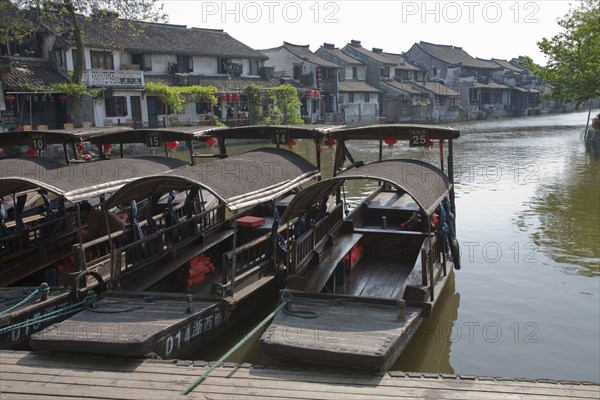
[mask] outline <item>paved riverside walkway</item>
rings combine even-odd
[[[136,360],[17,351],[0,351],[0,399],[95,398],[120,399],[309,399],[474,399],[545,399],[600,399],[600,386],[595,383],[479,377],[462,375],[407,373],[402,372],[372,373],[273,367],[246,364],[226,363],[215,370],[186,397],[179,393],[198,378],[209,366],[208,362],[176,360]]]

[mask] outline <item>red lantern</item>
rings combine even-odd
[[[58,96],[58,100],[62,102],[63,103],[64,103],[68,100],[68,96],[63,94],[63,95]]]
[[[177,141],[167,141],[166,144],[169,149],[174,150],[179,144],[179,142]]]
[[[226,102],[227,100],[227,96],[226,94],[222,94],[221,97],[222,102]]]
[[[82,144],[77,144],[77,150],[78,152],[82,152],[86,150],[85,146]]]
[[[294,148],[294,147],[297,143],[298,142],[294,139],[290,139],[287,144],[287,145],[290,150]]]
[[[236,93],[235,96],[235,101],[238,102],[240,101],[240,97],[241,98],[239,93]]]
[[[29,157],[33,157],[38,155],[38,151],[34,149],[31,149],[27,150],[25,154]]]
[[[320,96],[320,92],[318,91],[316,91],[315,95],[318,99]]]
[[[390,148],[394,146],[397,142],[397,140],[387,139],[383,141],[390,147]]]
[[[310,95],[311,98],[314,98],[315,96],[315,91],[313,90],[311,90]]]
[[[330,148],[334,148],[332,147],[336,145],[336,140],[334,139],[329,138],[324,141],[324,144]]]
[[[431,150],[432,150],[434,145],[434,141],[431,139],[429,139],[426,144],[427,147]]]
[[[230,94],[228,96],[228,101],[231,102],[233,101],[233,96],[234,95]]]
[[[4,149],[2,148],[0,148],[0,156],[2,156],[4,152]]]
[[[210,149],[211,148],[217,143],[217,142],[216,138],[212,137],[210,137],[206,139],[206,143]]]
[[[106,152],[110,152],[110,151],[113,147],[113,145],[111,144],[103,144],[103,150]]]
[[[4,97],[7,102],[11,102],[16,100],[16,96],[8,94],[6,95],[4,96],[6,97]]]

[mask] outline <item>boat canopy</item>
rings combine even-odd
[[[424,213],[431,215],[448,194],[452,186],[446,176],[436,167],[422,161],[406,159],[395,159],[372,163],[345,171],[334,177],[318,182],[303,190],[293,198],[282,217],[282,224],[305,213],[313,204],[333,193],[347,180],[372,180],[385,182],[400,190],[404,191],[412,197]]]
[[[148,136],[156,137],[160,138],[160,142],[174,141],[201,140],[210,137],[212,132],[225,129],[224,127],[212,126],[184,126],[182,127],[158,128],[143,128],[126,131],[107,132],[103,134],[94,135],[90,140],[93,144],[113,144],[118,143],[122,144],[141,143],[148,143]]]
[[[439,140],[444,139],[457,139],[460,135],[460,131],[450,127],[431,125],[397,124],[379,124],[377,125],[371,125],[333,130],[327,133],[329,137],[339,140],[384,140],[388,139],[397,140],[409,140],[413,134],[426,134],[427,138]]]
[[[40,189],[50,192],[71,202],[77,202],[104,194],[113,192],[125,184],[141,177],[161,173],[187,165],[187,162],[172,158],[151,156],[123,159],[111,159],[95,162],[66,165],[40,157],[17,158],[0,160],[0,196]]]
[[[214,136],[218,138],[229,139],[256,139],[269,140],[280,137],[279,143],[284,144],[288,142],[283,139],[313,139],[325,136],[328,132],[332,132],[341,128],[342,126],[330,125],[253,125],[251,126],[244,126],[228,128],[215,132]]]
[[[23,146],[30,145],[33,138],[43,136],[45,144],[74,144],[87,141],[97,136],[106,135],[110,135],[120,133],[126,134],[132,131],[132,128],[124,126],[117,126],[115,127],[91,127],[66,130],[65,129],[45,130],[15,131],[3,132],[0,136],[0,145],[5,146]]]
[[[103,205],[106,209],[120,205],[127,204],[132,200],[143,200],[154,194],[162,194],[172,191],[182,191],[198,187],[210,192],[232,211],[270,201],[303,184],[319,176],[318,169],[302,157],[286,149],[272,148],[262,148],[242,154],[193,166],[189,166],[155,176],[142,178],[124,186],[110,197]]]

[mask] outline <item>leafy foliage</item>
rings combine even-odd
[[[209,102],[213,106],[217,104],[217,100],[216,96],[217,88],[210,86],[171,86],[163,84],[151,82],[147,82],[146,85],[146,90],[148,93],[160,95],[163,102],[174,111],[178,113],[182,111],[184,104],[200,102]]]
[[[86,96],[95,97],[99,95],[102,91],[102,89],[97,89],[87,88],[85,84],[65,83],[60,83],[58,84],[54,84],[50,86],[50,91],[57,93],[63,93],[71,97],[77,97]]]
[[[301,105],[296,88],[288,84],[282,85],[266,90],[255,84],[249,84],[243,89],[248,99],[248,110],[253,124],[282,124],[286,125],[295,124],[304,124],[303,119],[298,115],[298,111]]]
[[[600,98],[600,0],[582,0],[580,6],[570,10],[558,23],[564,30],[550,39],[544,38],[538,42],[538,46],[543,53],[550,57],[546,68],[537,67],[529,57],[523,64],[535,74],[554,87],[551,98],[558,100],[574,101],[578,104],[591,99]]]

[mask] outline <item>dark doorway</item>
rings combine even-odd
[[[142,121],[141,102],[141,100],[140,96],[132,96],[130,97],[131,105],[132,118],[134,122],[138,121]]]

